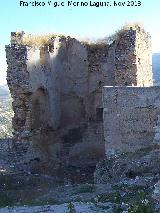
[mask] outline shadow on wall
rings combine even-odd
[[[42,128],[44,129],[49,127],[50,126],[49,121],[50,112],[49,109],[48,92],[43,88],[39,88],[34,93],[31,98],[32,100],[32,125],[31,129],[37,129]]]
[[[52,172],[55,165],[59,169],[72,174],[75,174],[78,167],[78,176],[82,175],[80,171],[85,170],[86,175],[83,174],[83,178],[86,179],[88,174],[92,176],[97,162],[104,156],[104,143],[103,136],[102,113],[103,109],[95,104],[96,110],[93,108],[92,114],[98,115],[92,120],[89,122],[87,112],[92,110],[86,108],[91,105],[86,97],[89,97],[88,90],[88,57],[86,47],[78,41],[70,38],[66,39],[62,38],[52,44],[52,50],[49,46],[39,50],[29,49],[29,62],[28,70],[30,74],[30,80],[31,94],[30,98],[31,102],[31,129],[34,134],[32,138],[33,144],[38,147],[45,156],[41,157],[46,159],[48,169],[48,173]],[[36,168],[35,173],[40,168]],[[97,101],[99,104],[99,95]],[[38,167],[41,167],[41,161]],[[92,174],[89,174],[92,171]]]

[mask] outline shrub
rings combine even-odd
[[[76,211],[75,210],[74,203],[73,205],[70,201],[67,206],[68,213],[75,213]]]
[[[14,206],[15,202],[14,200],[7,195],[5,195],[1,194],[0,197],[0,207],[4,207],[9,206],[9,207]]]

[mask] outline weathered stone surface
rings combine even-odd
[[[104,150],[103,119],[102,88],[106,85],[152,85],[152,76],[149,58],[151,53],[150,46],[150,36],[141,29],[131,29],[123,32],[119,38],[110,45],[105,44],[101,45],[95,45],[85,44],[73,38],[59,36],[55,36],[46,44],[39,47],[23,45],[22,42],[24,33],[12,33],[11,44],[6,47],[7,62],[8,66],[7,79],[13,100],[13,109],[15,114],[13,119],[14,137],[16,151],[21,158],[18,162],[22,165],[24,163],[28,164],[32,161],[31,170],[35,172],[40,172],[53,173],[54,169],[61,170],[65,177],[67,171],[72,170],[77,171],[93,171],[97,162],[104,157]],[[40,160],[37,164],[33,163],[35,158]],[[142,54],[144,47],[146,54]],[[140,60],[144,70],[141,69]]]
[[[151,68],[152,64],[151,59],[151,39],[150,35],[140,28],[137,28],[137,30],[132,30],[124,31],[126,32],[120,34],[116,42],[115,43],[116,46],[115,51],[115,77],[116,85],[121,86],[152,86],[153,84],[152,70]]]
[[[100,103],[102,106],[101,96],[97,97],[93,95],[93,109],[90,108],[90,101],[87,97],[92,96],[92,92],[96,92],[97,84],[89,93],[88,84],[89,79],[88,74],[88,56],[87,47],[75,39],[57,37],[52,40],[52,52],[47,46],[39,48],[23,46],[19,44],[12,44],[6,47],[8,68],[8,74],[7,78],[9,87],[14,101],[13,106],[15,114],[13,125],[17,149],[22,150],[22,155],[25,153],[21,160],[24,163],[35,158],[39,158],[41,163],[38,165],[44,165],[50,162],[49,173],[55,166],[56,168],[73,167],[84,168],[84,159],[86,159],[85,166],[89,166],[94,167],[98,160],[103,157],[104,153],[103,124],[102,126],[102,109],[98,118],[96,114]],[[34,166],[33,170],[37,172],[39,169]],[[99,74],[95,78],[103,78]],[[92,85],[96,79],[92,79]],[[90,155],[86,149],[90,150]],[[28,149],[24,147],[28,145]],[[25,77],[23,74],[27,74]],[[26,89],[26,83],[28,87]],[[102,85],[99,85],[102,89]],[[92,122],[89,121],[91,118]]]
[[[103,98],[104,112],[103,116],[104,120],[104,130],[105,142],[106,156],[104,160],[98,163],[94,175],[96,183],[121,182],[124,178],[127,182],[130,179],[136,180],[141,178],[144,182],[149,179],[148,185],[152,187],[156,181],[160,179],[160,160],[159,131],[160,96],[160,87],[104,87],[103,94]]]
[[[154,128],[157,124],[158,116],[160,113],[160,88],[158,87],[104,87],[103,95],[104,115],[103,114],[104,121],[104,129],[105,141],[106,155],[108,156],[130,151],[134,151],[141,148],[145,147],[153,143],[155,132]]]

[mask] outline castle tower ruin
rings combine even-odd
[[[153,85],[151,66],[151,52],[150,35],[140,28],[130,29],[122,31],[110,46],[106,43],[100,44],[86,44],[73,38],[60,36],[53,36],[46,45],[37,46],[26,44],[22,41],[26,34],[16,33],[12,33],[11,38],[11,44],[6,46],[6,52],[8,68],[7,75],[8,84],[13,100],[14,119],[13,117],[14,138],[16,146],[20,148],[22,155],[28,156],[28,161],[30,161],[29,149],[32,143],[33,154],[32,158],[38,157],[39,161],[36,166],[32,166],[32,172],[40,172],[51,173],[55,167],[63,172],[68,171],[71,175],[73,172],[84,174],[84,178],[93,173],[96,163],[105,155],[103,128],[103,115],[102,92],[103,86],[149,86]]]

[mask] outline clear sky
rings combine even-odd
[[[20,0],[0,0],[0,21],[1,25],[0,44],[0,85],[5,83],[6,73],[6,64],[5,53],[4,48],[5,44],[9,44],[11,31],[19,31],[23,30],[27,33],[61,33],[73,36],[84,38],[89,38],[87,37],[96,38],[103,37],[111,34],[118,29],[124,24],[130,22],[141,22],[144,26],[147,31],[151,33],[152,39],[153,48],[153,52],[160,52],[160,0],[141,0],[141,6],[137,6],[127,7],[128,6],[114,7],[113,4],[114,0],[108,0],[112,6],[106,7],[67,7],[68,0],[58,0],[59,3],[64,1],[65,7],[60,7],[54,8],[52,5],[56,0],[51,0],[51,6],[48,5],[48,0],[41,0],[45,2],[46,6],[42,7],[31,7],[33,6],[25,7],[20,6]],[[129,1],[121,0],[116,0],[115,3],[121,2],[125,2],[125,5],[127,5]],[[81,0],[78,2],[89,2],[89,0]],[[132,1],[136,6],[139,1]],[[33,0],[26,0],[26,2],[35,1]],[[95,1],[97,0],[92,0],[92,4]],[[36,1],[40,3],[40,0]]]

